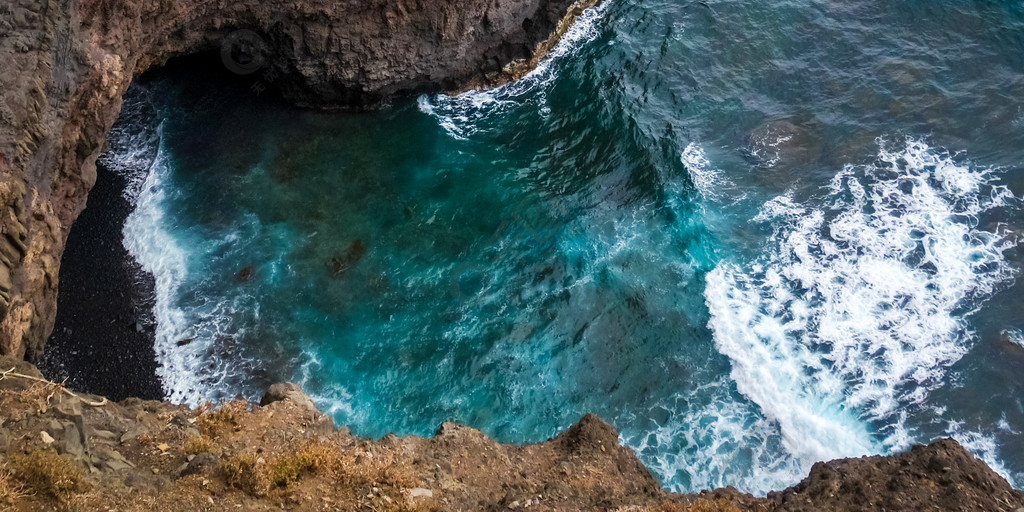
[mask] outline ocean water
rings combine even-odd
[[[296,380],[335,420],[360,435],[431,434],[442,421],[460,421],[508,443],[544,441],[591,411],[608,420],[666,487],[683,492],[727,485],[758,494],[794,484],[819,460],[891,452],[952,435],[1018,486],[1024,485],[1024,292],[1017,280],[1023,262],[1017,242],[1024,224],[1024,9],[1019,2],[832,1],[704,2],[606,0],[584,15],[546,62],[523,80],[493,90],[399,99],[377,112],[328,114],[296,110],[259,91],[259,77],[199,78],[185,63],[154,74],[138,83],[127,102],[155,107],[155,123],[126,111],[106,158],[133,183],[126,191],[136,206],[124,229],[124,244],[155,279],[156,346],[165,393],[178,403],[256,396],[270,381]]]

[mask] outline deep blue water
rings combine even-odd
[[[1018,284],[1024,151],[1024,7],[1018,2],[888,1],[688,2],[607,0],[584,16],[548,61],[524,80],[490,91],[397,100],[377,113],[321,114],[292,109],[241,84],[163,73],[138,86],[159,111],[158,137],[149,138],[145,125],[115,133],[110,160],[125,169],[148,162],[130,192],[137,205],[124,230],[127,249],[156,277],[158,370],[169,398],[182,402],[256,395],[271,380],[297,380],[335,420],[361,435],[430,434],[442,421],[460,421],[507,442],[543,441],[592,411],[611,422],[662,482],[680,492],[729,485],[758,494],[797,482],[816,460],[899,450],[940,437],[955,437],[1017,484],[1024,484],[1024,378],[1024,294]]]

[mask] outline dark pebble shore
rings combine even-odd
[[[157,364],[154,350],[155,318],[153,314],[154,296],[154,279],[144,271],[124,247],[122,230],[133,206],[124,194],[127,183],[125,177],[97,163],[98,181],[89,195],[87,207],[79,217],[69,235],[59,274],[60,286],[56,324],[39,367],[47,378],[58,381],[66,378],[68,387],[118,400],[131,396],[146,399],[162,399],[164,395],[161,383],[156,374]]]

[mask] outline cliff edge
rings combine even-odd
[[[230,510],[365,511],[560,511],[679,512],[920,510],[1012,512],[1024,511],[1024,496],[953,440],[943,440],[899,454],[817,463],[802,483],[760,499],[729,488],[691,496],[664,491],[630,449],[620,446],[616,430],[591,414],[547,442],[520,446],[499,444],[475,429],[445,422],[431,438],[386,436],[379,440],[361,438],[335,427],[294,384],[273,385],[259,406],[238,402],[196,409],[159,402],[130,399],[116,404],[95,396],[76,394],[46,380],[28,363],[0,357],[0,510],[27,511],[51,510],[184,511]]]

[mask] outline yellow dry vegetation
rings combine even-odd
[[[197,409],[197,423],[202,434],[210,438],[215,438],[239,428],[241,419],[247,411],[247,403],[241,400],[220,403],[219,407],[209,402],[200,405]]]
[[[26,495],[24,485],[17,481],[4,464],[0,464],[0,504],[11,504],[14,500]]]
[[[182,445],[182,449],[186,454],[191,455],[206,452],[215,452],[216,449],[215,444],[212,439],[204,435],[189,437]]]
[[[228,485],[255,496],[265,496],[279,489],[286,489],[298,483],[307,475],[315,475],[320,479],[331,482],[337,498],[352,505],[362,504],[383,512],[425,512],[437,510],[437,505],[430,500],[418,499],[411,505],[402,493],[403,489],[416,487],[419,481],[407,463],[386,455],[370,457],[361,454],[344,452],[337,446],[318,439],[310,439],[299,444],[294,451],[283,455],[262,457],[254,454],[244,454],[226,458],[220,463],[220,469]]]
[[[64,501],[68,500],[74,494],[85,490],[84,471],[69,457],[60,455],[49,449],[43,449],[24,454],[12,456],[10,460],[13,475],[19,480],[24,483],[27,488],[35,493],[49,496]]]

